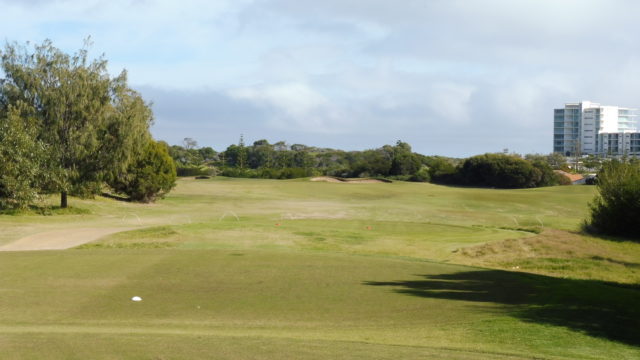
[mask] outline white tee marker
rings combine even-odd
[[[130,299],[135,302],[139,302],[142,301],[142,298],[138,296],[135,296]]]

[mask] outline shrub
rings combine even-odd
[[[256,171],[252,169],[243,169],[232,167],[226,167],[221,170],[220,175],[228,177],[241,178],[254,178],[258,177]]]
[[[559,173],[555,173],[556,181],[558,185],[562,185],[564,186],[568,185],[572,185],[572,181],[570,178],[563,174]]]
[[[535,170],[536,176],[534,180],[534,186],[538,187],[559,185],[560,181],[557,175],[553,170],[551,166],[545,161],[537,160],[530,161]]]
[[[429,170],[430,169],[426,166],[422,166],[418,171],[409,178],[409,181],[420,182],[429,182],[431,178]]]
[[[424,160],[425,165],[429,167],[429,173],[430,181],[435,183],[446,184],[455,184],[459,183],[458,178],[457,170],[456,166],[447,159],[442,157],[435,156],[431,157],[425,157]]]
[[[537,186],[537,182],[540,178],[540,172],[530,162],[515,156],[500,154],[485,154],[469,158],[464,162],[459,170],[459,175],[464,184],[476,186],[485,186],[501,188],[525,188]]]
[[[275,179],[290,179],[314,176],[320,174],[317,170],[310,168],[272,168],[250,169],[228,168],[224,168],[221,173],[222,176],[242,178],[252,178]]]
[[[177,176],[183,177],[206,176],[216,176],[216,169],[212,167],[205,166],[189,165],[178,165],[176,169],[177,173]]]
[[[130,200],[142,202],[151,202],[167,193],[175,186],[176,174],[175,164],[173,160],[169,155],[167,147],[160,143],[150,140],[139,159],[133,161],[129,166],[126,173],[110,180],[109,185],[116,191],[124,194],[128,196]]]
[[[598,176],[597,186],[599,193],[590,205],[591,214],[587,224],[587,229],[596,232],[612,235],[616,235],[640,239],[640,232],[638,228],[638,219],[640,219],[640,163],[622,162],[615,160],[604,164]]]

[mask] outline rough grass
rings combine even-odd
[[[460,249],[452,260],[454,262],[478,266],[544,274],[560,277],[612,281],[621,283],[636,284],[640,283],[640,244],[628,241],[610,240],[584,235],[577,233],[550,229],[546,229],[542,234],[532,237],[491,242]]]

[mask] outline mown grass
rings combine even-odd
[[[58,216],[0,216],[0,243],[47,230],[98,227],[140,227],[67,251],[0,253],[0,350],[5,358],[117,358],[324,359],[328,358],[415,359],[634,359],[640,357],[638,268],[640,247],[635,243],[582,236],[577,232],[595,190],[585,186],[516,190],[470,189],[398,182],[387,184],[328,184],[299,180],[285,181],[219,178],[210,180],[181,179],[176,190],[155,205],[139,205],[102,198],[84,201],[72,199],[72,205],[84,210],[81,214]],[[131,302],[131,296],[142,296],[142,303]]]
[[[0,346],[14,354],[68,358],[219,358],[326,358],[329,354],[341,358],[423,358],[427,356],[456,359],[515,358],[585,359],[637,357],[638,291],[598,282],[569,280],[402,259],[292,251],[251,251],[144,249],[94,250],[0,254],[0,270],[4,275],[0,282],[3,295],[0,299]],[[129,300],[133,296],[141,296],[144,300],[138,304]],[[167,345],[145,340],[158,337]],[[270,350],[261,353],[263,345]]]

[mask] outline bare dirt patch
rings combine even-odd
[[[285,220],[294,220],[315,219],[342,219],[347,218],[347,212],[322,213],[324,212],[315,212],[313,213],[285,213],[280,216],[280,219]]]
[[[376,179],[358,178],[337,178],[325,176],[320,177],[315,177],[310,179],[310,181],[319,182],[342,183],[352,183],[350,184],[359,183],[359,184],[366,183],[385,183],[384,181]]]
[[[113,228],[83,228],[56,230],[34,234],[20,239],[6,245],[0,246],[0,251],[22,251],[45,250],[54,250],[67,249],[93,241],[97,240],[105,236],[124,231],[135,229],[135,227],[117,227]]]

